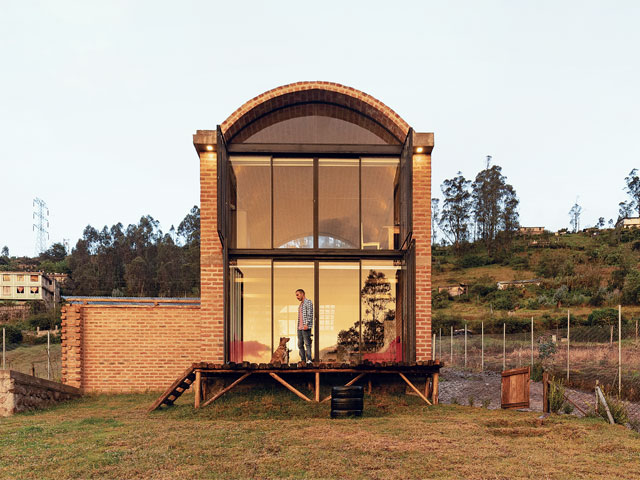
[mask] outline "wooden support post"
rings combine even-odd
[[[243,375],[235,381],[230,385],[221,390],[211,398],[202,404],[201,407],[205,407],[213,402],[229,391],[249,376],[251,375],[251,371]]]
[[[549,376],[548,372],[543,372],[543,381],[542,379],[543,385],[543,413],[549,413],[549,401],[548,397],[549,389]]]
[[[308,402],[311,402],[311,399],[310,399],[292,386],[275,373],[270,373],[268,374],[284,386],[289,390],[300,398]]]
[[[361,373],[345,384],[345,386],[350,386],[357,382],[360,379],[366,375],[365,373]],[[330,394],[329,396],[328,396],[319,403],[324,403],[326,402],[332,398]]]
[[[416,388],[402,372],[398,372],[399,376],[406,382],[413,391],[429,405],[432,405],[430,401]]]
[[[433,405],[437,405],[439,402],[439,373],[437,372],[433,373],[432,380],[432,401]]]
[[[368,378],[368,382],[367,383],[368,387],[367,392],[368,395],[371,395],[372,391],[372,383],[371,378]]]
[[[427,375],[425,381],[425,386],[424,393],[425,397],[429,397],[430,396],[431,386],[431,376],[429,375]]]
[[[316,371],[315,376],[315,401],[318,402],[320,401],[320,373]]]
[[[610,424],[615,424],[615,423],[609,409],[608,405],[604,396],[599,386],[596,386],[596,392],[605,409]]]
[[[198,409],[200,408],[201,398],[201,372],[200,370],[196,370],[195,375],[195,384],[194,388],[195,392],[195,402],[194,406],[197,410]]]

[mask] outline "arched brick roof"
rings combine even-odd
[[[248,101],[229,116],[221,125],[221,130],[227,140],[231,140],[238,133],[246,127],[259,120],[269,113],[288,107],[308,103],[323,103],[335,105],[346,108],[354,112],[354,117],[366,117],[368,122],[375,122],[392,134],[399,142],[403,142],[409,130],[409,126],[400,116],[387,106],[373,97],[363,92],[353,88],[330,82],[299,82],[272,89]],[[355,118],[353,123],[362,123]]]

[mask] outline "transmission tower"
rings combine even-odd
[[[487,155],[486,158],[486,167],[487,171],[489,169],[492,158],[492,156],[491,155]]]
[[[45,202],[37,197],[33,201],[34,212],[33,213],[33,218],[35,222],[33,225],[33,229],[36,233],[36,241],[35,252],[37,256],[46,250],[47,241],[49,238],[48,227],[49,229],[49,211]]]

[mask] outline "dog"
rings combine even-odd
[[[288,363],[289,359],[289,351],[287,347],[287,342],[291,339],[287,337],[280,337],[279,345],[273,354],[270,362],[271,364],[278,363]]]

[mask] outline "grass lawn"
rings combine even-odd
[[[402,395],[377,395],[365,397],[365,418],[354,420],[329,420],[329,405],[307,404],[284,390],[263,390],[242,394],[233,392],[206,408],[196,411],[192,407],[193,397],[185,395],[175,407],[147,414],[145,410],[155,400],[155,394],[89,396],[48,410],[0,419],[0,478],[57,478],[352,478],[424,478],[511,479],[640,478],[640,435],[619,426],[609,426],[601,420],[553,416],[541,421],[538,414],[457,406],[425,407],[418,398]]]

